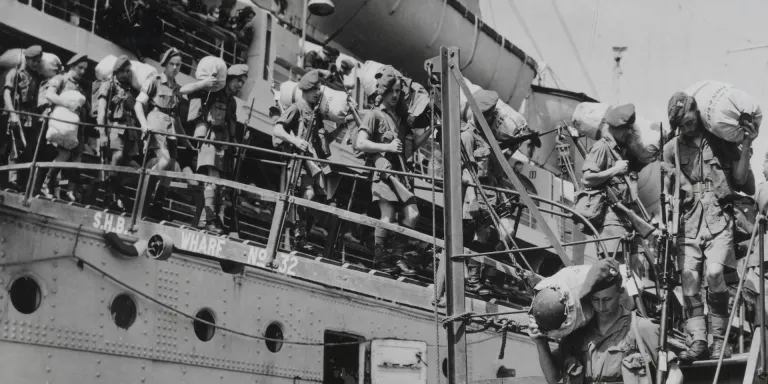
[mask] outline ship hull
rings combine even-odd
[[[330,350],[321,346],[284,344],[276,354],[270,351],[262,339],[270,323],[279,325],[286,340],[322,344],[330,333],[368,339],[390,337],[427,343],[428,383],[437,382],[438,368],[437,335],[439,331],[440,361],[447,355],[443,325],[437,326],[429,302],[433,288],[392,280],[316,260],[287,261],[286,268],[276,271],[249,264],[241,275],[222,272],[222,257],[216,257],[216,237],[210,235],[207,246],[197,249],[210,250],[210,255],[184,251],[176,252],[165,262],[145,257],[127,258],[106,244],[103,229],[118,230],[129,240],[128,218],[117,216],[110,218],[87,208],[33,199],[30,207],[24,207],[19,196],[0,192],[6,203],[0,206],[0,282],[5,290],[0,297],[0,348],[4,353],[0,365],[6,383],[38,382],[127,383],[154,382],[208,383],[212,381],[241,383],[324,382]],[[524,334],[509,334],[504,359],[497,360],[502,338],[495,331],[468,334],[470,380],[495,379],[499,366],[515,370],[517,377],[540,375],[533,343]],[[256,337],[248,337],[217,328],[209,341],[199,340],[193,321],[180,313],[192,315],[208,309],[218,325]],[[18,300],[36,300],[14,291],[14,283],[24,276],[33,280],[40,286],[39,307],[27,315]],[[127,329],[119,328],[114,318],[121,317],[115,298],[124,293],[133,299],[137,308],[135,321]],[[477,312],[502,311],[506,308],[468,298],[467,308]],[[137,236],[163,232],[162,226],[139,221]],[[62,209],[50,209],[53,203]]]

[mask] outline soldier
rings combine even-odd
[[[726,356],[730,356],[724,340],[729,314],[729,293],[724,278],[724,267],[736,268],[733,225],[734,221],[731,200],[738,191],[753,195],[755,189],[754,178],[750,177],[750,162],[752,143],[758,133],[751,121],[740,120],[741,127],[745,132],[740,151],[735,143],[730,143],[716,137],[705,129],[695,99],[685,93],[677,92],[669,99],[668,112],[671,127],[679,129],[679,134],[665,145],[663,154],[665,169],[673,168],[677,161],[680,165],[675,176],[679,175],[685,197],[680,203],[679,219],[680,224],[677,242],[678,268],[682,271],[682,282],[687,332],[692,342],[688,349],[680,354],[680,360],[689,361],[718,356],[722,348],[726,348]],[[706,263],[706,277],[708,286],[707,303],[709,310],[709,330],[712,335],[713,343],[707,351],[707,323],[704,316],[704,306],[700,292],[702,263]],[[665,180],[668,190],[672,189],[672,175],[668,172]]]
[[[313,69],[326,70],[331,70],[331,68],[335,63],[340,55],[339,51],[335,48],[328,46],[324,46],[321,51],[311,51],[307,53],[304,58],[304,69],[308,71]]]
[[[397,170],[404,171],[403,145],[406,123],[398,112],[402,94],[402,82],[392,67],[385,67],[376,74],[378,86],[377,91],[381,98],[381,105],[366,115],[359,130],[356,145],[361,152],[368,154],[366,165],[385,170]],[[404,185],[399,176],[383,172],[373,172],[371,176],[373,201],[378,203],[381,213],[381,221],[388,223],[395,222],[396,208],[403,207],[402,225],[412,229],[418,221],[419,213],[415,196]],[[375,268],[388,273],[399,273],[408,277],[418,273],[406,259],[403,244],[399,243],[394,247],[387,247],[387,231],[382,228],[376,228],[374,234]]]
[[[121,54],[113,67],[113,74],[111,79],[102,83],[98,92],[97,124],[102,125],[135,127],[139,124],[135,114],[134,106],[138,92],[133,89],[131,85],[132,74],[130,61],[127,56]],[[129,163],[131,159],[139,153],[140,132],[133,130],[126,130],[114,128],[104,128],[104,132],[100,137],[100,148],[106,160],[112,165],[123,165]],[[113,209],[124,210],[122,199],[125,192],[122,178],[118,172],[109,172],[106,182],[107,198],[111,204]]]
[[[631,207],[633,203],[628,186],[621,176],[630,173],[630,165],[633,169],[637,164],[626,149],[625,143],[630,133],[631,124],[634,120],[634,105],[623,105],[609,111],[605,118],[607,129],[602,131],[602,136],[591,148],[582,165],[584,187],[589,190],[601,190],[605,188],[612,188],[617,196],[627,207]],[[600,238],[623,236],[634,230],[632,226],[621,214],[611,207],[606,210],[602,225],[596,225]],[[609,254],[604,256],[612,257],[622,255],[615,253],[620,250],[621,238],[602,242]],[[638,242],[632,242],[630,252],[634,266],[645,261],[637,256],[638,250]],[[638,235],[635,239],[640,240]],[[605,196],[605,191],[601,192]]]
[[[175,133],[177,128],[175,127],[178,108],[182,95],[192,93],[205,88],[209,88],[215,85],[216,78],[210,78],[180,87],[176,81],[176,77],[180,71],[182,60],[181,52],[175,48],[169,48],[160,59],[160,64],[164,69],[163,73],[158,75],[153,79],[145,81],[135,104],[135,112],[141,127],[145,134],[151,131],[159,133],[151,135],[146,150],[153,150],[158,161],[153,169],[170,171],[174,169],[177,155],[177,140],[175,136],[168,136],[161,133]],[[153,213],[162,219],[163,213],[162,203],[167,192],[168,178],[158,183],[153,193],[153,197],[145,200],[153,203]],[[145,106],[149,106],[149,114],[145,113]]]
[[[639,317],[621,307],[621,298],[624,290],[618,262],[613,259],[604,259],[591,266],[580,295],[591,304],[596,314],[590,322],[562,339],[559,344],[558,353],[551,352],[548,338],[542,332],[547,330],[547,323],[559,324],[563,321],[561,306],[552,305],[552,311],[533,314],[537,321],[529,324],[529,334],[536,344],[540,365],[547,382],[552,384],[560,382],[571,383],[652,383],[653,373],[646,369],[651,365],[658,367],[659,326],[648,319]],[[668,374],[666,383],[683,383],[683,376],[674,353],[668,351]],[[552,289],[554,296],[546,297],[547,291],[540,292],[535,299],[559,302],[558,293]],[[546,307],[538,303],[534,303],[535,308]]]
[[[498,200],[497,192],[487,189],[482,190],[491,206],[487,206],[484,199],[478,195],[481,189],[468,185],[474,182],[470,173],[470,169],[476,174],[481,184],[495,186],[497,181],[491,170],[491,149],[486,139],[477,128],[479,124],[471,112],[468,121],[461,124],[461,139],[463,150],[467,155],[469,162],[462,161],[462,182],[464,190],[463,220],[464,232],[464,243],[466,247],[474,246],[475,251],[484,252],[494,251],[499,241],[498,233],[492,226],[492,221],[488,220],[488,212]],[[466,281],[466,292],[489,296],[492,292],[482,279],[482,264],[472,259],[468,259],[467,264],[468,275]],[[472,95],[487,122],[492,125],[494,116],[493,111],[499,98],[498,94],[494,91],[479,90]]]
[[[318,110],[319,103],[322,96],[320,71],[314,70],[305,74],[297,84],[302,93],[302,98],[287,108],[274,126],[273,136],[294,147],[303,154],[307,153],[315,156],[321,151],[319,147],[319,132],[323,125],[323,119]],[[326,186],[324,173],[316,163],[311,161],[296,162],[297,166],[303,163],[297,188],[297,194],[305,199],[319,201],[326,201]],[[315,219],[307,209],[299,206],[297,219],[294,224],[293,250],[308,251],[307,235],[311,230]],[[291,174],[290,168],[287,173]],[[306,136],[309,140],[302,138]]]
[[[67,62],[68,72],[55,76],[49,80],[45,86],[45,100],[49,106],[49,111],[56,106],[66,107],[81,116],[81,122],[86,115],[85,111],[90,110],[87,105],[82,106],[72,105],[73,101],[62,99],[61,94],[65,91],[76,91],[84,96],[90,94],[82,87],[81,82],[88,68],[88,57],[84,54],[76,54]],[[68,161],[79,162],[82,154],[82,150],[80,144],[68,149],[69,144],[59,140],[49,140],[56,147],[57,155],[53,162],[64,162]],[[47,197],[54,198],[50,190],[54,188],[61,168],[49,168],[40,192]],[[71,201],[76,201],[75,192],[77,183],[70,179],[68,186],[67,198]],[[82,143],[82,129],[78,129],[77,140]]]
[[[248,66],[243,64],[230,66],[227,72],[226,85],[221,91],[190,97],[191,98],[202,97],[202,105],[200,113],[197,119],[194,136],[211,140],[227,142],[232,140],[237,141],[235,137],[235,131],[237,123],[237,104],[234,96],[239,92],[247,78]],[[197,171],[212,177],[218,177],[228,171],[227,166],[231,159],[227,155],[227,146],[207,143],[202,143],[198,154]],[[221,189],[212,183],[205,183],[204,197],[205,201],[204,216],[199,227],[217,233],[222,231],[220,219],[217,219],[216,214],[223,217],[223,211],[219,213],[218,208],[223,210]]]
[[[42,48],[38,45],[34,45],[24,50],[26,65],[22,68],[18,67],[10,70],[5,79],[3,95],[3,103],[5,108],[11,111],[8,115],[4,115],[0,122],[0,165],[8,164],[8,160],[11,155],[13,145],[17,145],[17,151],[21,152],[18,156],[17,163],[24,163],[31,162],[37,146],[41,125],[31,116],[14,113],[14,111],[34,113],[38,113],[37,102],[39,87],[42,80],[39,72],[43,53]],[[18,170],[17,175],[17,188],[24,188],[29,175],[29,170]],[[0,188],[8,183],[8,172],[0,172]],[[27,146],[18,148],[25,141]]]

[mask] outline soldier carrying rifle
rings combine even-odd
[[[636,167],[637,162],[627,150],[627,142],[635,115],[634,106],[629,104],[617,107],[607,113],[605,119],[608,128],[602,131],[602,137],[592,146],[583,163],[583,184],[586,189],[583,193],[594,193],[597,198],[607,199],[607,193],[606,189],[610,188],[619,201],[609,203],[602,220],[592,220],[598,232],[598,238],[625,236],[630,232],[636,230],[625,213],[621,211],[615,203],[619,203],[631,209],[636,207],[632,198],[631,187],[636,189],[636,185],[628,185],[627,178],[621,178],[627,174],[634,174],[628,178],[636,181],[636,173],[630,170]],[[632,266],[641,268],[635,272],[645,271],[645,259],[638,256],[639,237],[635,237],[630,247],[629,253],[631,260],[623,260],[623,256],[618,258],[623,262],[631,262]],[[614,258],[621,255],[618,251],[621,239],[603,241],[606,251],[610,254],[605,256]]]
[[[301,154],[315,156],[321,154],[328,158],[330,154],[323,151],[318,133],[323,126],[323,119],[318,109],[322,97],[321,82],[321,71],[313,70],[304,75],[297,85],[302,92],[302,98],[287,108],[277,121],[272,136],[294,147]],[[299,171],[297,185],[290,185],[293,180],[289,180],[288,188],[294,188],[296,194],[305,199],[324,202],[326,198],[326,185],[323,171],[316,162],[310,161],[295,162],[296,166],[304,164],[300,170],[287,169],[289,175]],[[300,207],[297,210],[298,217],[294,225],[293,250],[308,251],[307,236],[314,223],[314,218],[306,208]],[[288,151],[285,143],[283,151]]]
[[[403,82],[392,66],[385,66],[376,73],[377,93],[382,103],[365,116],[356,139],[355,147],[367,155],[366,165],[383,170],[406,171],[404,157],[404,142],[408,123],[405,118],[403,98]],[[395,222],[396,208],[402,208],[403,214],[401,225],[412,229],[418,221],[419,215],[416,199],[411,190],[411,182],[408,178],[379,171],[372,173],[372,201],[378,203],[381,213],[381,221],[388,223]],[[388,238],[386,229],[376,228],[374,234],[375,268],[387,273],[399,273],[406,276],[411,276],[417,274],[412,262],[406,258],[406,241],[394,241]],[[414,147],[421,145],[428,137],[430,130],[415,139]]]
[[[33,116],[17,114],[16,111],[34,113],[39,112],[37,105],[38,92],[42,77],[39,72],[43,53],[42,49],[38,44],[23,50],[26,64],[23,68],[19,65],[8,72],[3,87],[3,105],[10,113],[3,113],[0,119],[0,165],[7,164],[9,156],[13,155],[14,150],[19,153],[17,161],[20,163],[31,162],[35,151],[39,133],[42,126]],[[24,188],[29,174],[29,170],[20,170],[17,174],[17,183],[19,188]],[[7,183],[8,172],[0,172],[0,187]],[[26,148],[22,143],[26,142]]]
[[[127,56],[122,55],[116,60],[113,70],[113,77],[101,84],[98,93],[97,123],[102,126],[116,126],[135,127],[139,124],[134,110],[135,100],[139,93],[131,87],[131,63]],[[139,154],[139,147],[141,136],[139,131],[113,128],[104,128],[104,132],[100,137],[100,150],[104,152],[105,161],[113,165],[126,165],[131,163],[131,159]],[[123,198],[127,192],[124,187],[124,178],[117,172],[110,172],[107,177],[106,182],[107,197],[104,199],[110,201],[113,209],[124,210]]]
[[[494,91],[479,90],[473,94],[479,108],[483,115],[478,117],[470,114],[467,122],[462,123],[461,132],[462,152],[467,155],[462,163],[462,183],[464,190],[463,224],[464,232],[464,244],[468,246],[474,245],[474,249],[480,252],[488,252],[496,250],[501,245],[498,231],[488,219],[486,211],[494,209],[501,197],[499,193],[489,189],[483,189],[468,185],[475,182],[469,172],[473,172],[482,185],[497,186],[499,180],[498,169],[494,169],[492,159],[490,146],[484,136],[478,128],[477,118],[484,118],[492,127],[494,116],[494,110],[500,96]],[[467,265],[468,274],[466,281],[466,291],[484,296],[494,293],[483,280],[482,263],[468,258]],[[495,269],[489,269],[485,275],[495,273]],[[480,194],[484,192],[485,200]],[[486,205],[486,200],[491,206]]]
[[[235,129],[237,122],[237,105],[235,97],[245,83],[249,69],[247,65],[237,64],[230,67],[227,72],[226,83],[224,88],[216,92],[199,91],[191,95],[189,99],[200,98],[202,107],[195,121],[195,137],[224,142],[237,141]],[[198,171],[212,177],[220,177],[227,173],[230,160],[227,145],[202,143],[198,155],[197,165]],[[224,194],[218,186],[212,183],[205,183],[204,198],[204,214],[197,226],[212,232],[218,233],[222,231],[223,204]]]

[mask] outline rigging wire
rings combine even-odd
[[[597,5],[594,12],[591,32],[590,43],[590,51],[589,49],[590,58],[593,56],[594,52],[594,45],[596,36],[596,32],[599,14],[600,8],[601,0],[597,0]]]
[[[531,42],[540,60],[545,61],[544,56],[539,46],[534,38],[532,33],[528,27],[528,25],[517,7],[514,3],[514,0],[507,0],[514,13],[519,23],[523,29],[526,35]],[[551,66],[547,65],[546,69],[548,73],[552,74],[553,81],[555,85],[558,89],[562,89],[562,82],[557,76]],[[490,4],[491,0],[489,0]]]
[[[551,0],[552,5],[559,22],[565,33],[570,46],[573,51],[581,70],[589,85],[592,91],[595,98],[599,100],[599,94],[595,86],[591,77],[588,72],[579,52],[572,35],[566,24],[564,19],[557,5],[556,0]]]

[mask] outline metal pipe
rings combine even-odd
[[[761,234],[764,227],[764,216],[760,213],[756,220],[756,224],[753,229],[749,242],[746,259],[739,274],[740,278],[735,297],[733,303],[734,303],[728,320],[724,340],[728,341],[730,333],[732,327],[730,326],[733,322],[737,307],[741,304],[741,297],[749,266],[749,260],[752,256],[753,250],[753,246],[759,229]],[[713,384],[717,384],[722,366],[727,344],[727,342],[721,350],[719,355],[715,373],[713,377]],[[764,303],[758,303],[759,310],[763,310],[763,313],[759,314],[760,322],[764,321]],[[761,349],[762,347],[763,332],[762,328],[760,332],[761,338]],[[762,270],[764,268],[762,258],[759,262]],[[761,291],[760,296],[762,300],[765,296],[764,291]],[[762,275],[760,285],[764,286],[764,278]],[[757,253],[762,256],[764,252],[761,251]],[[762,250],[763,243],[758,243]],[[765,356],[761,356],[761,362]],[[757,373],[760,373],[759,368]]]
[[[129,227],[131,232],[135,232],[135,226],[139,216],[143,209],[144,202],[145,202],[148,183],[145,183],[147,172],[146,167],[150,150],[146,144],[145,146],[144,155],[138,181],[131,217],[131,222]],[[151,134],[148,140],[143,140],[147,144],[151,138]]]
[[[489,256],[506,254],[512,252],[523,252],[536,251],[548,249],[553,248],[553,245],[548,245],[544,246],[523,248],[501,251],[495,251],[482,253],[462,254],[453,255],[453,259],[459,259],[475,257],[480,256]],[[579,241],[567,243],[562,243],[561,246],[565,247],[570,246],[586,244],[596,242],[612,240],[619,239],[623,237],[621,235],[612,237],[593,239]]]

